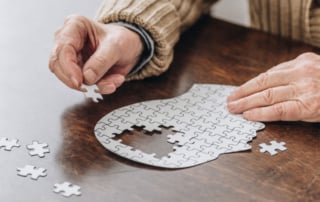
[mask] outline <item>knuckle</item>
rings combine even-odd
[[[94,59],[95,59],[96,64],[99,66],[105,66],[103,65],[107,64],[108,61],[106,57],[102,55],[96,55]]]
[[[293,82],[289,84],[289,85],[291,89],[291,94],[292,92],[291,96],[292,98],[296,98],[300,96],[301,92],[300,87],[301,89],[301,84],[300,86],[297,82]]]
[[[316,58],[318,56],[314,53],[310,52],[306,52],[301,54],[297,57],[297,59],[302,60],[311,60]]]
[[[306,77],[314,77],[315,75],[319,75],[320,69],[320,56],[314,53],[304,53],[297,57],[296,61],[295,59],[294,68],[294,75]]]
[[[305,99],[303,106],[308,113],[311,114],[315,113],[319,114],[320,108],[320,102],[318,101],[313,100],[315,99],[307,99],[306,101]]]
[[[262,73],[257,77],[256,82],[259,87],[267,86],[269,78],[269,73],[267,72],[263,72],[265,73]]]
[[[67,24],[70,22],[77,21],[81,21],[86,17],[76,14],[70,14],[72,15],[68,15],[65,19],[64,23]]]
[[[262,96],[264,102],[268,104],[273,104],[274,100],[274,91],[271,87],[270,89],[265,90]]]
[[[278,103],[280,104],[273,105],[273,110],[276,116],[281,118],[285,117],[287,112],[286,111],[284,105],[282,103]]]

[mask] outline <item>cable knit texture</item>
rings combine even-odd
[[[129,77],[128,80],[135,79],[139,79],[160,74],[167,70],[173,59],[173,49],[179,38],[180,34],[190,26],[200,17],[202,13],[209,11],[210,7],[216,0],[104,0],[97,14],[97,21],[104,23],[123,21],[135,24],[145,29],[155,41],[155,52],[153,57],[142,70]],[[251,21],[252,27],[258,29],[285,37],[306,42],[320,47],[320,9],[313,5],[313,0],[249,0]]]

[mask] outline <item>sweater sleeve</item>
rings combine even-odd
[[[309,42],[313,45],[320,47],[320,6],[318,6],[316,7],[310,11],[310,16],[308,25],[309,37]]]
[[[135,79],[141,79],[152,76],[158,75],[167,70],[173,59],[173,47],[177,42],[182,31],[194,23],[200,16],[203,11],[208,9],[208,5],[216,0],[134,0],[104,0],[98,12],[96,17],[99,22],[106,23],[122,21],[140,26],[149,33],[155,43],[155,47],[154,54],[150,61],[139,71],[127,78],[128,80]]]
[[[284,37],[305,42],[315,46],[320,47],[320,5],[315,4],[315,0],[285,0],[287,1],[279,0],[250,0],[250,11],[251,21],[252,27],[274,34],[280,35]]]

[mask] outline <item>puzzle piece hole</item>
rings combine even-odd
[[[173,144],[167,142],[167,135],[169,134],[174,135],[176,132],[171,128],[173,127],[168,127],[160,126],[161,130],[162,131],[156,131],[150,132],[143,129],[143,127],[133,126],[131,131],[127,130],[126,130],[112,139],[117,140],[121,139],[123,144],[127,145],[146,153],[150,154],[155,153],[155,157],[158,158],[162,158],[160,157],[166,156],[173,151]],[[166,144],[163,143],[168,143]]]

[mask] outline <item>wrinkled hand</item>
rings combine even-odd
[[[295,121],[318,122],[320,121],[320,56],[312,53],[304,53],[295,59],[278,65],[250,80],[234,91],[228,98],[228,108],[231,113],[243,113],[244,118],[254,121]]]
[[[71,88],[79,90],[82,83],[89,85],[95,84],[99,87],[100,93],[107,94],[113,93],[124,81],[126,76],[138,61],[143,49],[143,45],[138,34],[124,27],[113,24],[104,24],[85,18],[87,17],[73,15],[66,18],[63,26],[55,32],[55,46],[52,51],[50,56],[49,67],[52,72],[65,84]]]

